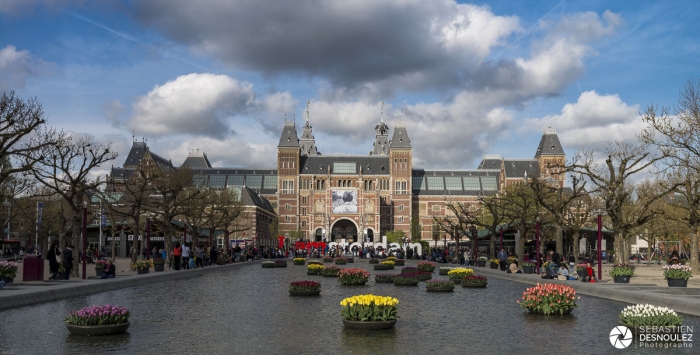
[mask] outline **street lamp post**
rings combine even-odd
[[[148,216],[146,222],[146,260],[149,260],[150,252],[151,251],[150,246],[150,241],[151,223],[150,216]]]
[[[536,265],[536,269],[537,269],[539,273],[541,273],[540,266],[540,223],[539,218],[538,216],[536,223],[536,258],[537,256]]]
[[[597,216],[598,232],[597,244],[598,264],[598,280],[602,280],[602,263],[601,252],[602,230],[602,216],[600,212],[600,210]]]
[[[88,243],[87,234],[87,219],[88,217],[87,202],[83,202],[83,208],[82,235],[83,233],[82,260],[83,263],[82,268],[82,279],[86,279],[87,255],[87,241]]]
[[[6,206],[7,210],[7,239],[9,242],[11,233],[10,233],[11,213],[11,204],[6,197],[2,205]]]
[[[471,230],[472,236],[472,246],[475,262],[478,257],[478,240],[477,242],[478,234],[478,230],[474,227],[472,226]]]

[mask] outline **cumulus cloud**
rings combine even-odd
[[[244,140],[239,137],[231,137],[220,139],[205,137],[188,139],[181,143],[172,141],[160,145],[163,149],[162,153],[157,153],[172,160],[173,164],[177,166],[181,165],[191,151],[204,151],[214,167],[235,167],[265,169],[276,169],[276,163],[277,149],[276,144],[270,143],[252,143]]]
[[[594,91],[586,91],[580,95],[576,103],[567,103],[562,109],[560,114],[525,120],[524,125],[525,129],[537,130],[549,126],[557,128],[561,140],[566,143],[567,148],[579,149],[602,148],[608,142],[613,142],[619,140],[637,141],[637,136],[645,126],[639,116],[639,105],[628,106],[618,95],[601,95]]]
[[[29,51],[25,50],[18,50],[14,45],[8,45],[0,50],[0,91],[11,90],[18,88],[23,88],[29,78],[42,74],[47,68],[47,63],[39,59],[33,57]]]
[[[133,106],[133,114],[129,121],[128,126],[140,133],[155,136],[180,133],[195,135],[203,135],[221,138],[232,131],[228,119],[232,116],[247,113],[256,108],[255,97],[251,83],[240,82],[228,76],[204,73],[183,75],[162,85],[158,85],[144,96],[137,99]]]
[[[108,122],[114,127],[118,127],[122,126],[122,119],[123,119],[127,109],[119,100],[116,99],[111,101],[105,102],[101,105],[101,107]]]
[[[212,54],[234,67],[257,71],[267,75],[299,73],[328,80],[335,87],[347,87],[354,89],[367,83],[389,81],[382,88],[394,83],[402,83],[406,89],[422,90],[426,85],[433,87],[458,86],[463,82],[462,76],[475,69],[490,53],[493,47],[502,45],[509,36],[520,29],[519,20],[514,16],[495,16],[488,7],[457,3],[452,0],[445,1],[391,0],[330,1],[316,0],[298,2],[227,0],[211,1],[205,7],[185,0],[153,0],[135,2],[132,7],[133,14],[141,23],[161,31],[174,40],[189,45],[196,52]]]

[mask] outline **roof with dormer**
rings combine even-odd
[[[505,178],[515,178],[536,177],[540,175],[539,164],[536,159],[504,159],[503,162],[505,173]]]
[[[295,124],[292,120],[292,122],[285,122],[278,146],[278,148],[299,148],[299,142],[298,135],[296,129]]]
[[[552,128],[547,128],[544,132],[536,152],[535,157],[536,158],[540,156],[564,156],[566,155],[556,133],[556,130]]]
[[[394,132],[390,144],[391,149],[399,148],[400,149],[410,149],[411,147],[410,141],[405,125],[397,125],[394,130]]]
[[[201,153],[197,152],[191,152],[181,166],[186,166],[191,169],[204,168],[211,168],[212,166],[206,154],[207,153]]]

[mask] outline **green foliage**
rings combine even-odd
[[[387,243],[401,243],[405,237],[405,232],[402,230],[397,230],[395,231],[390,231],[386,232],[387,239]]]

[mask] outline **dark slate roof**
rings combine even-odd
[[[502,159],[498,156],[492,155],[494,156],[488,155],[486,155],[482,160],[478,166],[477,169],[500,169],[501,167]]]
[[[395,127],[394,131],[390,145],[391,148],[411,148],[410,140],[405,126],[399,125]]]
[[[204,168],[210,168],[212,167],[205,153],[199,154],[195,153],[191,153],[183,163],[182,166],[186,166],[191,169]]]
[[[147,150],[147,146],[145,142],[140,142],[134,141],[131,149],[125,160],[123,166],[129,168],[127,167],[135,168],[140,162],[145,155]]]
[[[419,196],[423,195],[452,196],[475,196],[492,195],[498,192],[500,170],[483,169],[477,170],[430,170],[414,169],[412,172],[412,186],[413,194]],[[470,186],[470,182],[474,184]]]
[[[312,127],[307,118],[302,134],[300,141],[301,153],[303,155],[316,155],[321,154],[317,150],[314,137],[312,130]]]
[[[294,122],[285,122],[278,146],[279,147],[299,147],[299,141],[298,136]]]
[[[120,180],[129,179],[133,174],[135,171],[135,169],[123,168],[118,168],[112,167],[111,173],[111,177],[115,180]]]
[[[270,202],[266,199],[250,189],[246,187],[242,187],[241,189],[237,191],[239,194],[239,198],[245,206],[249,206],[253,205],[268,211],[273,214],[276,213]]]
[[[328,168],[331,174],[360,174],[360,168],[363,174],[370,175],[388,175],[390,168],[390,160],[388,156],[384,155],[370,156],[302,156],[300,159],[300,174],[328,174]],[[333,171],[333,163],[355,162],[355,173],[337,173]]]
[[[161,170],[167,170],[174,169],[174,167],[169,159],[166,159],[154,153],[149,151],[149,153],[156,164]]]
[[[389,150],[389,141],[388,136],[389,128],[382,120],[375,128],[376,134],[375,141],[373,145],[372,151],[370,151],[370,155],[387,155]]]
[[[556,133],[556,130],[549,128],[543,134],[535,155],[535,157],[544,156],[564,156],[565,153]]]
[[[527,173],[527,177],[535,177],[540,176],[539,165],[536,159],[504,159],[505,177],[508,178],[516,178],[525,177],[525,173]]]

